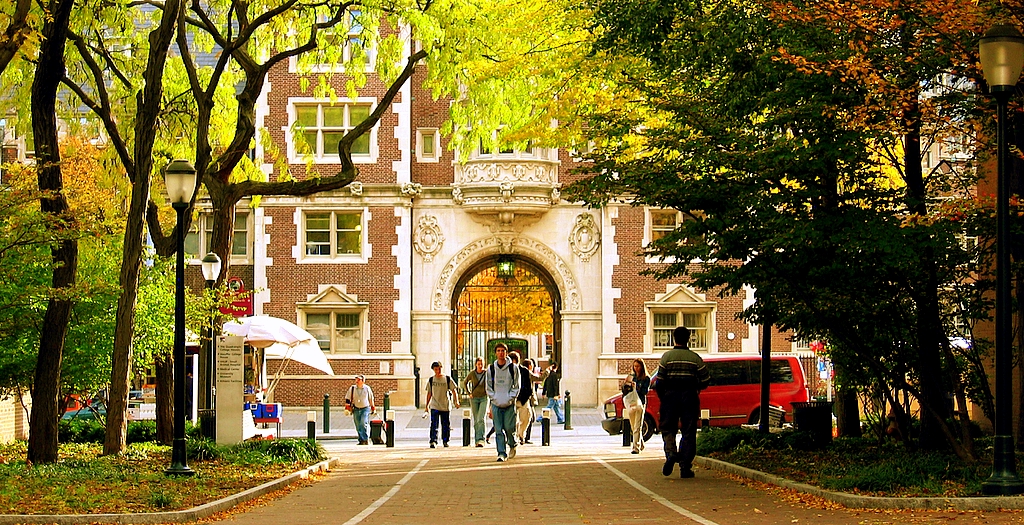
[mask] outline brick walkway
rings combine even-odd
[[[327,446],[341,464],[319,482],[297,490],[269,504],[222,520],[228,524],[336,524],[340,525],[409,524],[437,525],[534,523],[541,524],[690,524],[719,525],[940,523],[1024,523],[1024,512],[880,511],[849,509],[798,493],[704,469],[697,469],[697,478],[685,480],[661,475],[662,460],[655,439],[644,455],[631,455],[618,437],[603,435],[599,426],[577,425],[574,431],[553,430],[552,446],[522,445],[516,458],[508,463],[495,463],[495,446],[462,448],[460,425],[453,424],[452,448],[428,449],[424,430],[417,424],[405,429],[395,448],[357,446],[352,440],[341,440]],[[534,428],[536,444],[540,442],[539,425]],[[417,420],[411,413],[408,422]]]

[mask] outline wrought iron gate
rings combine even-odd
[[[508,337],[507,299],[503,297],[494,297],[474,298],[471,290],[467,289],[460,295],[456,311],[456,337],[454,367],[454,374],[459,378],[465,378],[468,373],[474,369],[474,362],[478,356],[488,363],[487,342],[492,339]]]

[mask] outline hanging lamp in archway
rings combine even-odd
[[[515,276],[515,262],[513,257],[509,255],[500,255],[497,260],[496,265],[495,263],[497,277],[506,280],[513,279]]]

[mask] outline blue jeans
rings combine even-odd
[[[516,408],[514,403],[506,407],[500,407],[492,405],[491,409],[493,417],[494,426],[496,430],[496,440],[497,454],[500,456],[507,456],[506,447],[506,443],[514,447],[516,443],[515,433],[516,427]]]
[[[430,412],[431,419],[430,430],[430,443],[437,443],[437,436],[438,424],[440,421],[441,429],[441,438],[444,443],[448,443],[450,436],[450,412],[431,409]]]
[[[485,427],[485,420],[489,399],[486,397],[471,398],[471,411],[474,428],[475,442],[479,443],[484,441]]]
[[[358,408],[353,407],[352,411],[354,423],[356,428],[358,439],[361,442],[369,440],[369,421],[370,407]]]
[[[564,424],[564,416],[562,408],[562,403],[560,399],[554,398],[549,398],[548,401],[547,408],[552,410],[556,417],[556,422],[559,424]]]

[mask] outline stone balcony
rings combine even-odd
[[[558,177],[559,161],[550,159],[557,158],[553,151],[539,150],[537,156],[524,154],[492,155],[469,159],[463,163],[456,163],[452,193],[453,201],[481,222],[489,225],[496,231],[510,230],[535,221],[560,201]]]

